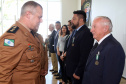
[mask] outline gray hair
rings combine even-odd
[[[54,24],[50,24],[50,26],[54,29],[55,28]]]
[[[22,16],[28,11],[32,12],[30,13],[35,13],[36,9],[35,11],[36,7],[40,6],[39,7],[42,9],[43,9],[41,5],[38,3],[34,1],[29,1],[27,2],[22,6],[21,11],[21,16]]]
[[[101,20],[101,22],[104,26],[107,25],[109,26],[109,31],[112,32],[112,28],[113,26],[111,21],[108,17],[104,16],[99,16],[94,19],[100,18]]]

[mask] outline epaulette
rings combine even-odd
[[[12,27],[6,32],[11,33],[16,33],[19,28],[18,26],[14,26]]]

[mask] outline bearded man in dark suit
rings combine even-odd
[[[86,63],[88,57],[94,41],[93,36],[90,31],[85,24],[86,22],[86,15],[84,11],[80,10],[76,11],[74,11],[73,14],[74,14],[72,19],[71,21],[73,30],[74,29],[75,29],[71,35],[68,41],[67,47],[68,47],[66,54],[66,71],[67,75],[71,80],[72,84],[81,84],[84,71]]]

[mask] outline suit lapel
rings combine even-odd
[[[93,52],[91,49],[91,51],[88,58],[86,65],[87,66],[91,61],[95,56],[96,58],[96,53],[97,55],[99,51],[100,53],[104,47],[104,46],[106,43],[106,41],[107,43],[109,39],[112,38],[112,35],[109,36],[103,40],[101,44],[99,45],[98,46]]]
[[[55,31],[54,29],[52,33],[51,32],[51,37],[54,35]]]
[[[73,33],[75,32],[72,32],[72,33],[69,39],[70,39],[70,41],[68,40],[69,41],[68,48],[69,48],[72,43],[73,37]]]
[[[88,65],[89,61],[90,63],[91,61],[94,57],[97,57],[95,56],[99,53],[97,52],[101,52],[103,48],[103,45],[99,45],[95,50],[90,52],[86,65]]]
[[[86,30],[82,28],[85,28],[85,25],[83,25],[77,32],[76,30],[76,34],[74,36],[74,40],[76,40],[76,39],[80,34],[81,31],[85,31]],[[73,37],[72,37],[68,46],[68,49],[72,44]]]
[[[59,29],[56,33],[55,38],[56,39],[57,39],[59,34]]]

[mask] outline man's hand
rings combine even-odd
[[[44,75],[46,76],[48,74],[48,70],[47,72],[46,70]]]
[[[61,54],[60,58],[63,62],[64,60],[64,58]]]
[[[79,76],[75,75],[75,74],[74,72],[73,77],[78,80],[81,78]]]
[[[47,75],[48,71],[46,71],[43,69],[42,68],[41,73],[40,75],[44,76]]]
[[[66,56],[66,52],[62,55]]]

